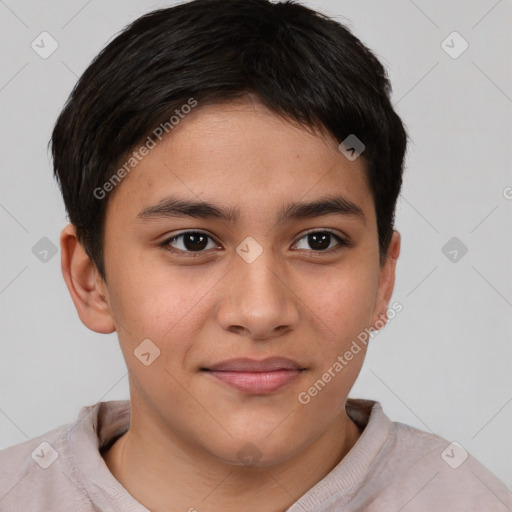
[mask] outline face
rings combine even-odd
[[[104,249],[106,280],[103,290],[130,374],[132,429],[143,430],[151,425],[194,450],[204,451],[227,463],[239,464],[245,450],[256,451],[260,465],[285,461],[318,439],[328,428],[345,418],[344,403],[361,367],[365,352],[364,348],[341,368],[336,366],[358,335],[378,320],[386,310],[394,275],[393,263],[380,265],[375,210],[361,158],[349,162],[328,135],[314,134],[283,119],[254,101],[199,107],[172,130],[172,135],[154,148],[120,184],[108,202]],[[312,392],[307,391],[321,378],[323,383]],[[209,204],[194,207],[187,203]]]

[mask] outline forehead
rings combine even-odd
[[[199,106],[179,121],[165,138],[149,151],[123,180],[109,201],[107,217],[119,214],[135,218],[144,208],[156,204],[170,194],[190,199],[221,203],[247,213],[275,210],[284,204],[301,200],[313,201],[317,197],[340,194],[357,204],[365,211],[365,216],[371,216],[373,205],[362,158],[350,162],[339,150],[337,141],[324,131],[316,131],[297,125],[271,111],[257,101],[249,99],[225,104]]]

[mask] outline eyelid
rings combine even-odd
[[[345,241],[346,237],[335,230],[334,230],[330,228],[313,228],[304,232],[300,235],[299,236],[298,240],[302,239],[305,236],[310,234],[321,233],[329,233]]]
[[[183,235],[193,233],[207,236],[213,240],[217,243],[218,243],[213,235],[208,232],[201,229],[186,229],[184,230],[173,234],[173,235],[165,237],[164,242],[167,242],[176,238]]]

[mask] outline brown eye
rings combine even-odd
[[[216,245],[209,235],[201,232],[189,231],[190,232],[185,232],[168,239],[162,243],[163,246],[177,252],[203,252],[207,249],[218,247]],[[207,245],[211,242],[211,246]]]
[[[342,238],[330,231],[318,231],[314,232],[308,233],[302,237],[296,245],[300,244],[301,240],[305,240],[303,247],[299,247],[299,249],[309,249],[313,251],[326,252],[333,247],[341,248],[347,244]],[[333,242],[338,242],[338,243],[333,246]]]

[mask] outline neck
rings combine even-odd
[[[284,511],[331,471],[345,456],[360,436],[359,428],[348,418],[344,409],[325,432],[306,448],[283,462],[263,467],[236,466],[220,460],[199,447],[186,444],[179,436],[175,436],[166,431],[156,422],[149,421],[146,416],[132,414],[132,418],[147,418],[142,424],[132,421],[129,430],[113,444],[103,456],[106,464],[113,475],[137,501],[154,512],[196,511],[203,512],[223,510],[227,512],[240,510],[240,503],[244,504],[244,512],[267,511]]]

